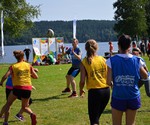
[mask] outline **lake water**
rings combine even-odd
[[[31,50],[30,56],[29,58],[29,62],[32,62],[33,60],[33,52],[32,45],[15,45],[17,46],[5,46],[5,55],[4,57],[0,57],[0,63],[15,63],[16,61],[16,60],[13,56],[13,51],[16,50],[24,50],[26,46],[28,46]],[[98,53],[99,55],[104,56],[104,53],[109,51],[109,46],[108,42],[99,42],[98,44],[99,48]],[[79,47],[81,48],[82,53],[82,57],[85,57],[86,53],[85,48],[85,43],[79,43]],[[114,47],[114,51],[117,51],[118,49],[117,42],[113,42]],[[55,46],[51,46],[50,49],[51,51],[55,51]],[[67,43],[63,44],[67,47],[71,47],[73,45],[71,44],[65,44]]]

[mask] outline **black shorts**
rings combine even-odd
[[[79,68],[75,68],[71,67],[68,71],[67,75],[73,75],[71,76],[75,77],[79,74],[80,70]]]
[[[7,100],[10,93],[13,89],[9,89],[7,87],[5,93],[6,91],[6,100]]]
[[[17,96],[18,99],[25,98],[30,98],[31,94],[31,91],[29,90],[15,89],[14,87],[13,92],[13,93],[16,97]]]

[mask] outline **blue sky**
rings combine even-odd
[[[31,4],[32,5],[41,5],[40,9],[41,11],[41,16],[38,17],[38,19],[34,19],[33,21],[54,21],[58,20],[69,21],[73,20],[75,18],[78,20],[88,19],[97,20],[114,20],[114,14],[113,3],[117,1],[115,0],[26,0],[26,2]]]

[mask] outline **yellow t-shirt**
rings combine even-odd
[[[29,64],[26,62],[18,62],[20,63],[16,63],[12,65],[12,73],[13,71],[12,76],[12,80],[14,88],[16,86],[31,86],[31,81],[30,68],[31,68],[30,64]]]
[[[92,63],[90,64],[88,64],[86,56],[83,60],[82,63],[84,66],[86,70],[87,74],[86,85],[88,90],[91,89],[104,88],[109,87],[106,83],[107,72],[107,68],[106,61],[102,56],[94,56],[92,60]]]

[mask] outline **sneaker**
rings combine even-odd
[[[18,114],[14,117],[20,121],[24,121],[24,117],[22,115]]]
[[[66,88],[61,92],[64,93],[71,92],[70,88]]]
[[[3,125],[8,125],[8,123],[6,122],[4,122]]]
[[[37,121],[36,120],[36,115],[32,113],[30,116],[31,117],[31,121],[32,125],[36,125]]]
[[[70,98],[78,97],[79,96],[75,93],[73,93],[69,96],[67,97]]]

